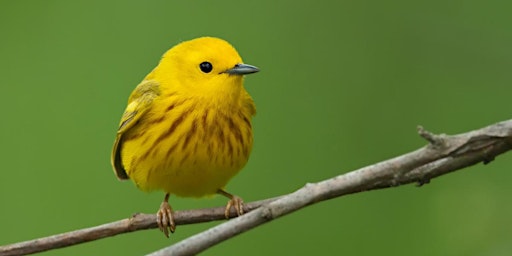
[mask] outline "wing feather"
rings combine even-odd
[[[121,153],[123,145],[123,136],[128,131],[137,125],[139,120],[151,109],[154,99],[160,95],[160,91],[158,82],[151,80],[145,80],[138,85],[129,97],[128,104],[121,119],[112,151],[111,158],[111,163],[118,179],[123,180],[129,178],[125,169],[124,168]]]

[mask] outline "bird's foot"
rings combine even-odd
[[[167,201],[163,201],[160,206],[160,208],[157,213],[157,223],[160,230],[164,233],[166,237],[169,237],[169,233],[174,233],[176,226],[175,227],[174,216],[174,212],[173,210]]]
[[[238,216],[240,216],[244,214],[244,203],[242,199],[240,197],[233,195],[228,202],[225,209],[225,215],[226,219],[229,219],[231,208],[234,208],[237,215]]]

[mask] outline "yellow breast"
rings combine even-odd
[[[243,108],[224,110],[214,108],[191,99],[183,100],[179,94],[174,94],[154,103],[155,108],[148,113],[147,117],[140,122],[145,124],[129,131],[124,139],[122,153],[123,164],[129,177],[136,183],[139,188],[146,191],[155,190],[162,190],[180,196],[191,196],[198,197],[213,194],[220,188],[224,187],[227,183],[247,162],[253,143],[251,124],[251,113]]]

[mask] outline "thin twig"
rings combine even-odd
[[[430,142],[429,145],[409,153],[326,180],[316,183],[310,183],[295,192],[282,197],[269,199],[247,204],[246,209],[249,213],[217,226],[154,253],[151,255],[186,255],[195,254],[227,239],[262,224],[312,204],[344,195],[370,190],[392,187],[416,182],[420,185],[426,184],[432,179],[441,175],[481,162],[488,163],[496,157],[512,148],[512,119],[477,130],[457,135],[435,135],[422,128],[418,129],[419,134]],[[0,247],[0,255],[16,255],[32,253],[58,248],[143,229],[157,228],[155,214],[136,214],[130,218],[94,227]],[[224,219],[224,207],[184,211],[177,211],[175,216],[177,225],[197,223]]]
[[[152,256],[175,255],[191,255],[196,254],[234,236],[267,222],[300,209],[306,206],[337,197],[363,191],[392,187],[416,182],[420,185],[427,183],[433,178],[481,162],[488,163],[496,157],[512,148],[512,119],[477,130],[462,134],[450,136],[444,135],[435,135],[421,128],[418,133],[432,144],[412,152],[326,180],[316,183],[308,184],[295,192],[282,197],[247,214],[228,222],[219,225],[181,241],[173,245],[150,254]]]
[[[97,226],[36,239],[8,245],[0,246],[0,256],[15,255],[22,255],[34,253],[60,248],[113,236],[124,233],[148,229],[157,228],[156,218],[156,214],[149,214],[137,213],[128,218],[121,220]],[[193,210],[175,211],[175,224],[180,225],[200,223],[221,220],[225,219],[224,211],[226,207],[218,207],[214,208],[198,209]],[[251,211],[261,206],[278,198],[279,197],[248,203],[244,205],[244,210]],[[235,217],[236,213],[232,210],[230,217]]]

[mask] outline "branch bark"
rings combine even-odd
[[[315,203],[349,194],[370,190],[393,187],[416,182],[420,185],[428,183],[431,179],[480,162],[489,163],[497,156],[512,148],[512,120],[508,120],[473,131],[456,135],[435,135],[419,127],[418,133],[429,142],[427,146],[400,156],[316,183],[310,183],[295,192],[281,197],[264,200],[247,204],[246,209],[249,213],[224,223],[156,252],[150,255],[187,255],[199,253],[214,245],[255,227]],[[155,214],[135,214],[130,218],[94,227],[0,247],[0,255],[16,255],[32,253],[58,248],[143,229],[157,228]],[[224,207],[176,212],[175,218],[178,225],[189,224],[224,219],[223,212]]]
[[[158,228],[155,214],[136,213],[129,218],[93,227],[68,232],[50,236],[8,245],[0,246],[0,256],[25,255],[74,245],[92,241],[125,233],[148,229]],[[210,208],[190,210],[176,211],[174,217],[177,225],[193,224],[221,220],[226,220],[224,215],[225,207]],[[244,205],[244,209],[248,211],[254,210],[262,205],[277,199],[278,197],[248,203]],[[234,210],[230,214],[230,218],[236,217]]]
[[[194,255],[221,242],[255,227],[315,203],[349,194],[370,190],[392,187],[417,182],[420,186],[427,183],[433,178],[481,162],[488,163],[496,157],[512,148],[512,119],[477,130],[457,135],[449,136],[443,134],[439,135],[433,134],[418,126],[418,131],[421,136],[430,142],[430,144],[415,151],[323,181],[316,183],[310,183],[295,192],[282,197],[238,218],[219,225],[181,241],[173,245],[150,254],[151,256],[174,255]]]

